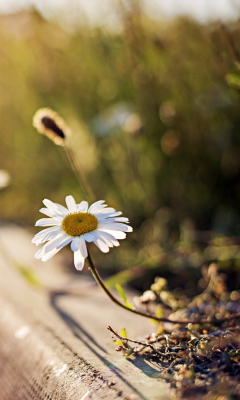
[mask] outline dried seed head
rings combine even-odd
[[[150,303],[148,302],[154,301],[156,300],[156,296],[154,292],[152,290],[148,290],[144,292],[142,296],[141,295],[139,299],[141,303]]]
[[[166,289],[167,285],[167,280],[165,278],[157,277],[156,276],[154,283],[150,286],[152,287],[150,287],[152,291],[158,294],[160,294],[162,290]]]
[[[33,125],[37,130],[40,133],[45,135],[55,143],[55,144],[64,146],[66,138],[70,135],[70,129],[65,122],[57,113],[52,110],[48,108],[43,108],[38,110],[35,114],[33,118]]]

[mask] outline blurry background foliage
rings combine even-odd
[[[152,21],[140,9],[133,7],[121,12],[121,27],[114,32],[104,28],[90,28],[85,24],[72,31],[66,29],[56,20],[46,20],[35,11],[0,17],[0,115],[1,125],[0,168],[10,173],[12,183],[0,191],[0,217],[2,222],[13,221],[31,227],[40,216],[38,212],[44,197],[63,204],[66,195],[72,194],[78,202],[84,199],[70,168],[63,149],[36,132],[32,125],[32,116],[39,107],[51,107],[65,119],[73,131],[72,141],[89,180],[97,196],[129,217],[134,233],[117,249],[113,249],[107,257],[97,253],[98,264],[107,270],[115,271],[132,267],[135,275],[142,273],[137,266],[162,274],[165,268],[175,276],[184,265],[195,271],[206,261],[218,260],[222,267],[239,266],[240,198],[240,25],[237,21],[228,24],[218,23],[201,24],[187,18],[179,18],[168,23]],[[146,289],[153,278],[149,273],[145,281]],[[189,286],[192,272],[187,272]]]

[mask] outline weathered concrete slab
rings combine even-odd
[[[140,358],[128,361],[115,351],[110,334],[106,329],[109,324],[117,331],[127,326],[129,336],[133,338],[142,338],[152,329],[148,321],[143,318],[130,314],[111,303],[95,284],[81,274],[70,277],[61,266],[64,255],[64,251],[45,264],[34,258],[35,248],[31,243],[31,235],[23,229],[15,226],[1,226],[0,231],[0,348],[0,400],[46,400],[97,400],[101,399],[148,400],[170,399],[170,392],[166,383],[160,380],[159,367]],[[74,278],[74,286],[78,296],[49,295],[47,290],[33,288],[20,274],[15,266],[16,262],[31,267],[48,287],[56,288],[71,285]]]

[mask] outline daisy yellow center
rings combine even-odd
[[[86,233],[90,232],[96,229],[98,224],[98,220],[93,214],[86,212],[74,212],[76,213],[71,213],[69,214],[63,219],[62,224],[62,230],[70,236],[79,236]]]

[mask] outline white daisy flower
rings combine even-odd
[[[46,208],[40,208],[40,212],[48,216],[50,218],[42,218],[36,222],[35,226],[49,227],[36,234],[32,241],[38,246],[45,244],[34,256],[43,261],[47,261],[66,245],[71,243],[71,249],[74,253],[74,263],[77,270],[82,270],[84,265],[84,259],[88,256],[88,252],[86,243],[94,242],[95,244],[102,252],[107,253],[110,247],[119,246],[118,239],[123,239],[127,236],[125,232],[132,232],[133,228],[125,223],[129,222],[128,218],[119,217],[122,213],[117,211],[113,208],[108,207],[103,200],[98,201],[89,206],[87,201],[83,201],[77,204],[72,196],[66,196],[66,202],[67,208],[59,204],[53,202],[47,199],[42,201]]]

